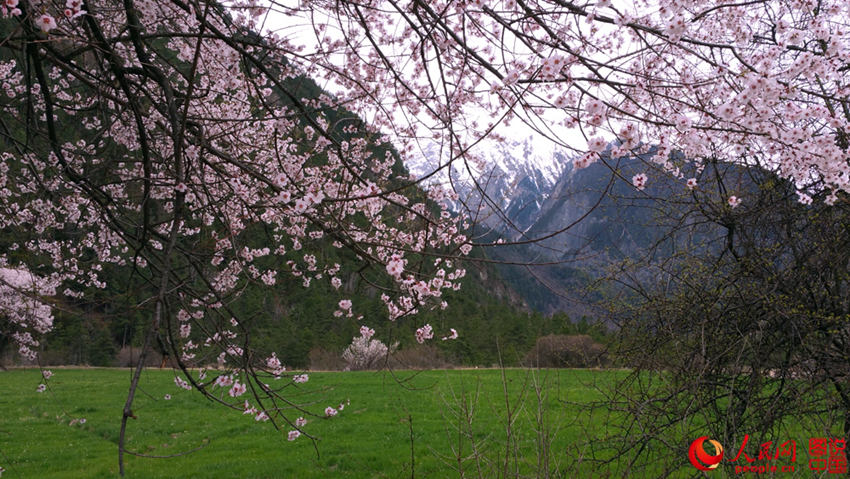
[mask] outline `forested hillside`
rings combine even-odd
[[[459,290],[444,293],[448,308],[422,312],[417,316],[387,323],[387,311],[374,280],[382,272],[358,267],[356,256],[335,246],[332,237],[327,236],[301,244],[301,252],[321,259],[322,264],[344,264],[336,275],[342,281],[337,289],[326,281],[313,281],[305,288],[305,279],[286,274],[278,275],[273,289],[258,281],[243,281],[228,306],[235,317],[241,317],[244,329],[252,331],[251,343],[262,351],[274,351],[288,367],[309,367],[311,351],[321,350],[338,356],[363,324],[390,324],[381,331],[381,339],[388,344],[399,342],[401,350],[414,346],[413,331],[428,322],[441,332],[455,327],[460,336],[456,342],[436,342],[445,360],[453,364],[492,365],[502,359],[507,363],[516,365],[532,346],[538,335],[576,331],[588,332],[594,328],[585,323],[576,327],[565,314],[547,318],[535,311],[503,281],[494,265],[474,260],[464,264],[469,271]],[[155,294],[156,287],[146,275],[130,264],[105,264],[100,266],[98,286],[86,286],[83,294],[56,298],[54,329],[39,346],[41,364],[86,364],[98,366],[129,365],[142,344],[149,309],[145,306]],[[362,137],[368,141],[374,161],[391,157],[397,185],[403,185],[409,175],[391,145],[379,142],[360,119],[342,107],[327,107],[327,95],[310,77],[288,74],[274,93],[277,102],[291,107],[295,99],[306,105],[320,105],[309,114],[332,125],[329,132],[344,143]],[[52,269],[50,257],[36,257],[31,248],[21,247],[34,239],[31,230],[8,225],[0,231],[0,250],[7,251],[10,261],[41,265],[39,272],[47,275]],[[244,232],[240,240],[247,247],[261,248],[271,232],[255,227]],[[8,125],[2,139],[8,146],[25,139],[24,125]],[[0,336],[0,356],[5,365],[20,361],[6,336]],[[334,316],[341,298],[350,299],[357,306],[354,317]],[[87,232],[83,226],[67,225],[55,235],[83,240]],[[293,265],[283,260],[263,259],[262,264],[271,270],[289,271]],[[194,246],[199,254],[212,255],[215,239],[207,236]],[[156,340],[157,358],[169,351],[169,335],[161,334]],[[60,122],[60,135],[74,136],[75,122]],[[270,65],[280,70],[287,69],[285,58]],[[99,169],[98,175],[111,175],[108,162]],[[202,364],[215,358],[197,357],[191,364]],[[308,137],[306,120],[300,125],[302,138]],[[92,261],[95,253],[91,251],[81,261]],[[425,200],[426,194],[422,191],[412,196]],[[448,250],[444,252],[450,259],[456,252]],[[12,169],[24,166],[12,164]]]

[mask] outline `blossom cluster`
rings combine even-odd
[[[339,69],[338,58],[345,58],[349,99],[374,115],[384,128],[410,140],[404,151],[418,152],[417,145],[426,138],[440,145],[451,168],[466,168],[471,175],[490,168],[473,168],[476,142],[499,126],[521,121],[563,146],[576,150],[576,167],[586,167],[606,151],[613,156],[640,155],[664,174],[680,179],[684,187],[692,188],[671,157],[671,151],[700,164],[716,160],[764,167],[796,183],[804,202],[814,195],[830,205],[850,191],[850,164],[847,160],[850,115],[844,105],[848,94],[847,65],[850,60],[850,4],[844,0],[772,0],[752,2],[656,0],[573,2],[542,0],[531,2],[455,2],[436,0],[409,16],[402,5],[366,4],[362,23],[345,21],[349,2],[312,2],[304,10],[305,21],[320,14],[338,18],[341,38],[365,38],[369,32],[382,32],[367,43],[338,42],[329,34],[315,50],[345,52],[337,56],[317,55],[312,71],[331,80]],[[370,105],[361,100],[365,96],[378,101]],[[431,68],[439,56],[439,73]],[[586,148],[574,138],[584,136]]]
[[[395,349],[395,345],[391,348],[386,345],[378,339],[371,339],[376,331],[366,326],[361,326],[360,331],[360,336],[354,338],[351,344],[345,348],[341,356],[345,360],[347,370],[360,370],[377,368],[387,359],[387,355],[391,352],[391,349]]]
[[[433,257],[469,254],[465,217],[449,212],[452,193],[436,186],[424,194],[416,182],[397,173],[404,154],[390,147],[392,136],[343,109],[357,109],[357,102],[321,93],[306,98],[292,97],[293,86],[312,73],[309,62],[300,62],[299,46],[273,33],[251,36],[265,10],[255,1],[226,2],[229,10],[196,11],[190,4],[152,0],[117,4],[100,0],[55,2],[3,0],[0,21],[26,25],[2,41],[0,120],[32,129],[21,137],[10,136],[0,159],[0,228],[23,238],[0,254],[0,310],[3,332],[14,340],[21,355],[34,361],[40,336],[53,327],[48,298],[61,294],[73,298],[106,286],[106,265],[134,271],[147,284],[163,285],[144,306],[180,368],[209,363],[214,375],[174,377],[178,389],[198,388],[225,401],[241,401],[248,393],[276,398],[281,392],[264,383],[279,378],[289,386],[307,383],[307,374],[289,374],[275,353],[254,354],[247,340],[250,325],[229,308],[247,285],[275,286],[287,275],[306,287],[325,280],[337,291],[355,267],[369,266],[382,280],[387,318],[395,320],[427,308],[445,307],[442,292],[458,289],[466,270]],[[341,298],[338,316],[355,317],[356,304]],[[257,421],[282,419],[278,412],[256,411]],[[330,244],[341,251],[332,259],[315,253]],[[14,257],[39,258],[20,266],[9,258]],[[84,59],[78,55],[92,51],[103,52]],[[264,358],[257,369],[252,358]],[[33,121],[20,121],[23,111]]]
[[[31,361],[36,361],[39,337],[53,329],[53,319],[52,310],[46,298],[56,295],[56,281],[52,278],[43,278],[35,275],[21,267],[0,267],[0,316],[3,320],[0,331],[11,338],[21,356]],[[44,379],[48,380],[53,373],[44,370]],[[4,265],[0,258],[0,266]]]

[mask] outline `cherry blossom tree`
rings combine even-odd
[[[341,356],[345,361],[349,370],[360,370],[376,368],[381,366],[386,363],[388,355],[398,346],[395,344],[390,348],[378,339],[371,339],[375,332],[375,330],[363,325],[360,329],[360,336],[354,337],[352,343],[346,347]]]
[[[322,260],[309,246],[319,243],[331,245],[383,294],[388,320],[398,320],[426,307],[440,307],[441,291],[457,287],[465,271],[441,259],[466,253],[463,216],[447,214],[445,201],[452,193],[435,186],[424,192],[397,167],[399,158],[378,129],[346,110],[346,101],[310,88],[295,45],[282,38],[260,36],[251,28],[263,10],[250,3],[233,3],[127,0],[123,2],[9,0],[0,7],[0,78],[3,90],[0,115],[3,148],[0,152],[0,229],[8,234],[8,251],[0,252],[0,314],[5,328],[24,355],[34,360],[38,337],[52,328],[49,301],[84,299],[86,291],[105,287],[104,267],[124,268],[140,280],[151,295],[134,307],[147,313],[144,341],[124,407],[119,440],[119,462],[122,474],[127,424],[145,358],[155,342],[164,345],[180,369],[174,379],[177,388],[197,390],[224,405],[288,429],[289,440],[308,434],[302,416],[312,413],[286,398],[289,392],[309,381],[307,374],[290,374],[274,353],[251,348],[251,328],[231,305],[248,283],[272,286],[282,274],[296,277],[308,288],[313,281],[328,281],[337,288],[344,265]],[[358,306],[343,298],[339,308],[350,317]]]
[[[805,196],[820,191],[830,205],[850,188],[848,149],[850,42],[850,5],[840,0],[760,0],[747,2],[674,0],[598,1],[541,0],[455,1],[314,1],[293,6],[288,2],[274,2],[274,9],[286,15],[311,19],[317,47],[304,55],[312,62],[311,74],[330,77],[345,87],[350,102],[373,116],[376,125],[395,132],[405,151],[415,153],[423,140],[440,142],[447,164],[474,169],[476,140],[506,124],[521,121],[580,155],[578,167],[599,160],[608,143],[617,141],[612,156],[643,154],[647,162],[687,184],[669,153],[676,151],[692,161],[716,160],[760,165],[794,181]],[[653,178],[635,176],[638,190]],[[345,57],[344,70],[338,60]]]

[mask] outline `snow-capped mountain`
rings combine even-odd
[[[427,144],[419,155],[407,161],[407,167],[414,176],[423,177],[431,173],[437,168],[442,169],[428,181],[449,184],[460,197],[455,209],[464,210],[476,219],[479,225],[484,225],[510,237],[517,237],[535,222],[542,206],[569,163],[568,152],[544,140],[530,136],[516,138],[496,139],[488,138],[475,145],[470,151],[468,158],[452,160],[449,154],[437,144]]]
[[[429,177],[430,181],[451,182],[460,197],[456,210],[463,209],[475,219],[475,234],[489,242],[501,238],[508,240],[504,246],[486,248],[484,254],[507,263],[497,268],[502,277],[532,308],[545,313],[564,311],[574,317],[595,316],[590,304],[603,298],[588,288],[610,266],[626,260],[646,260],[649,253],[654,261],[670,261],[675,251],[714,246],[722,232],[713,224],[695,224],[683,228],[681,222],[693,208],[692,197],[681,180],[650,168],[651,162],[646,158],[629,156],[613,158],[606,152],[604,159],[581,169],[575,168],[569,153],[532,136],[501,140],[489,139],[477,144],[470,159],[450,161],[437,145],[428,145],[420,156],[407,164],[412,174],[422,177],[440,167],[439,173]],[[739,178],[736,191],[747,191],[747,169],[728,164],[724,179]],[[651,179],[644,189],[638,191],[629,179],[640,173],[648,173]],[[697,177],[694,164],[684,162],[682,169]],[[514,268],[511,263],[527,264],[531,267]]]

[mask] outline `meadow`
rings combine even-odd
[[[136,419],[129,421],[127,447],[132,454],[125,457],[128,478],[359,478],[654,477],[700,477],[700,473],[687,463],[687,448],[699,426],[680,437],[664,436],[668,445],[682,451],[672,456],[667,446],[648,452],[638,473],[626,457],[611,457],[603,436],[622,427],[623,420],[605,404],[604,393],[615,387],[625,371],[565,369],[557,370],[490,369],[372,372],[310,372],[310,381],[288,395],[312,413],[304,430],[316,440],[303,436],[290,443],[287,439],[288,426],[276,431],[273,425],[216,404],[197,393],[176,388],[169,369],[146,369],[133,409]],[[3,478],[118,478],[117,445],[121,414],[131,372],[126,369],[55,369],[48,391],[37,392],[42,373],[36,369],[15,369],[0,372],[0,467],[4,468]],[[776,436],[799,440],[795,473],[762,474],[758,477],[810,477],[806,438],[811,436],[816,417],[803,421],[798,417]],[[739,477],[728,459],[721,470],[711,471],[714,478]],[[336,417],[324,418],[324,407],[345,405]],[[601,463],[586,459],[590,457],[613,460]],[[749,452],[758,447],[754,439]]]
[[[275,430],[271,423],[257,423],[252,417],[221,407],[195,393],[175,388],[171,370],[146,370],[134,407],[136,418],[129,423],[128,448],[132,452],[165,458],[126,456],[127,478],[202,477],[394,478],[405,477],[462,477],[494,477],[507,470],[531,473],[545,460],[546,469],[555,473],[574,467],[590,433],[604,428],[581,405],[602,397],[596,388],[609,386],[620,372],[581,370],[555,370],[545,371],[499,370],[437,370],[418,373],[407,371],[310,373],[310,380],[296,398],[319,416],[327,405],[347,404],[335,418],[310,417],[305,431],[319,439],[314,442],[304,436],[291,443],[286,440],[287,429]],[[130,373],[127,369],[59,369],[55,369],[48,391],[37,393],[41,373],[35,369],[15,369],[0,373],[0,464],[5,470],[4,477],[88,478],[118,476],[117,444],[121,413]],[[537,454],[543,444],[550,452],[543,457]]]

